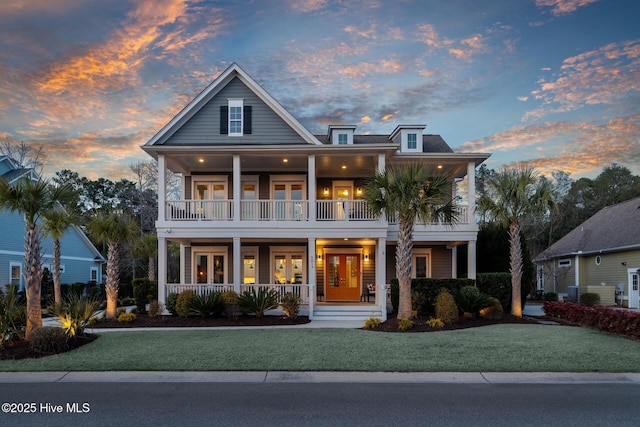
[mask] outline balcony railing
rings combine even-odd
[[[309,210],[313,208],[308,200],[241,200],[240,205],[240,221],[309,221]],[[166,202],[166,220],[171,221],[232,221],[234,217],[234,205],[232,200],[173,200]],[[316,221],[346,221],[350,222],[365,221],[378,221],[377,217],[372,214],[364,200],[319,200],[315,202]],[[457,210],[457,224],[469,224],[469,214],[467,205],[458,205]],[[434,225],[447,225],[442,222],[435,222]],[[396,222],[392,218],[388,223],[392,224]]]

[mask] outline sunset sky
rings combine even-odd
[[[491,169],[526,161],[548,175],[553,169],[570,172],[572,177],[594,176],[605,166],[616,162],[640,175],[640,3],[636,0],[269,0],[239,1],[173,0],[0,0],[0,136],[43,146],[50,159],[44,175],[68,168],[90,178],[132,179],[129,164],[150,158],[139,148],[233,61],[243,68],[310,131],[325,134],[329,124],[356,124],[358,133],[390,134],[398,124],[427,124],[426,133],[440,134],[455,151],[494,153],[487,163]]]

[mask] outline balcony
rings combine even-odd
[[[301,222],[310,220],[309,211],[314,208],[308,200],[297,201],[269,200],[241,200],[239,220],[244,221],[275,222]],[[166,220],[179,222],[188,221],[206,221],[211,222],[234,221],[234,200],[173,200],[166,202],[165,207]],[[320,200],[315,202],[315,221],[328,222],[351,222],[378,221],[377,217],[370,212],[365,201],[358,198],[358,200]],[[459,205],[457,208],[458,214],[457,224],[469,224],[468,208],[466,205]],[[433,225],[443,225],[440,221]],[[396,222],[390,219],[390,225]]]

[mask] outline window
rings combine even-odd
[[[601,256],[599,255],[595,257],[595,263],[596,265],[600,265],[602,260],[601,261]]]
[[[229,128],[228,126],[230,136],[242,136],[243,132],[243,100],[229,100]]]
[[[220,134],[224,134],[232,136],[240,136],[247,135],[252,133],[252,106],[243,105],[243,99],[229,99],[227,105],[220,106]]]
[[[408,135],[407,133],[407,148],[410,150],[416,150],[417,148],[417,134],[413,133],[409,133]]]
[[[571,267],[571,259],[562,259],[558,261],[558,267]]]
[[[98,282],[98,268],[96,267],[90,267],[90,278],[89,280],[93,282]]]
[[[348,135],[344,133],[340,133],[339,135],[338,133],[338,145],[347,145],[348,143]]]
[[[431,277],[430,261],[431,249],[415,249],[412,259],[412,278],[427,278]]]
[[[12,262],[10,264],[10,284],[17,287],[18,290],[21,290],[22,286],[22,263]]]

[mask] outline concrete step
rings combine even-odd
[[[339,305],[317,305],[314,310],[314,320],[356,320],[364,322],[367,319],[371,317],[382,317],[382,313],[379,307],[370,305],[359,305],[355,306]]]

